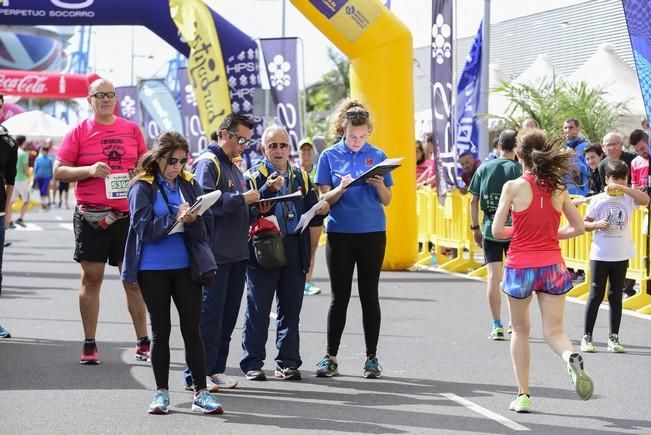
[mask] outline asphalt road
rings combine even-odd
[[[322,294],[305,298],[301,322],[301,336],[304,380],[297,382],[274,380],[260,382],[246,381],[239,370],[241,317],[233,338],[227,373],[240,377],[240,388],[217,394],[226,411],[222,416],[205,416],[190,412],[191,394],[182,390],[183,346],[175,313],[172,335],[171,393],[172,405],[169,416],[149,416],[146,411],[154,384],[153,374],[148,364],[133,359],[134,333],[116,270],[108,269],[102,295],[98,336],[102,365],[87,367],[78,364],[83,336],[78,311],[79,267],[72,260],[71,210],[29,213],[27,231],[8,230],[7,239],[13,243],[4,254],[4,286],[0,300],[0,323],[11,331],[13,338],[0,340],[0,434],[43,434],[252,433],[506,433],[520,430],[543,434],[622,433],[651,433],[650,318],[624,316],[620,336],[629,353],[615,354],[604,352],[608,328],[608,311],[600,311],[594,336],[600,352],[586,356],[586,366],[596,383],[594,398],[586,402],[578,400],[560,359],[543,343],[538,310],[533,306],[531,383],[534,413],[516,414],[507,410],[516,390],[507,342],[489,342],[490,319],[481,282],[437,272],[384,272],[381,279],[382,331],[378,352],[384,375],[379,381],[361,378],[364,352],[359,299],[352,297],[340,355],[340,378],[324,379],[313,377],[314,364],[324,355],[329,289],[322,250],[318,252],[316,281],[324,290]],[[584,305],[569,302],[566,307],[566,329],[577,345],[582,332]],[[267,374],[273,376],[274,340],[268,340]]]

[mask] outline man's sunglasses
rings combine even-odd
[[[353,110],[355,111],[350,111],[346,112],[346,118],[350,120],[353,119],[368,119],[369,115],[369,112],[361,110]]]
[[[96,93],[89,95],[97,99],[102,99],[106,97],[110,99],[114,98],[116,94],[115,92],[96,92]]]
[[[186,157],[180,159],[173,157],[171,157],[167,159],[167,161],[168,165],[173,166],[179,164],[177,163],[181,163],[183,165],[187,164],[188,158]]]
[[[286,149],[290,146],[288,145],[290,144],[281,142],[282,143],[277,143],[273,142],[275,143],[270,143],[265,146],[270,150],[274,150],[278,148],[282,149]]]
[[[237,142],[239,145],[243,145],[247,146],[247,147],[253,143],[254,142],[250,139],[245,138],[247,137],[242,136],[235,132],[229,130],[225,130],[231,135],[237,137]]]

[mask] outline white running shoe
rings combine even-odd
[[[216,385],[220,389],[232,389],[238,387],[238,381],[221,373],[213,374],[208,377],[212,383]]]

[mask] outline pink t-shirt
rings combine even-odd
[[[637,156],[631,163],[631,183],[634,188],[647,187],[648,181],[649,164],[649,160],[645,159],[641,156]]]
[[[62,163],[73,166],[90,166],[97,162],[105,162],[111,169],[112,173],[125,173],[132,169],[136,168],[139,158],[148,150],[140,129],[136,123],[117,117],[113,124],[107,125],[98,123],[91,119],[82,121],[79,125],[67,133],[61,144],[57,157]],[[121,211],[129,211],[127,198],[113,199],[108,199],[106,193],[105,180],[101,178],[88,178],[78,182],[75,191],[77,203],[95,207],[109,207]]]

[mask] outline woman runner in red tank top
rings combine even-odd
[[[529,371],[530,351],[529,347],[530,321],[529,308],[533,292],[537,294],[541,313],[544,338],[548,344],[566,363],[577,393],[585,401],[593,394],[593,383],[583,368],[583,357],[574,348],[569,338],[563,333],[563,320],[565,295],[572,287],[571,278],[562,258],[558,240],[574,237],[584,232],[584,223],[576,208],[572,203],[563,181],[572,164],[573,150],[547,141],[544,132],[540,130],[526,130],[520,135],[516,153],[523,166],[524,176],[504,184],[499,204],[492,226],[493,235],[498,238],[512,238],[505,265],[502,288],[507,295],[513,329],[511,351],[515,375],[518,386],[518,396],[510,405],[510,409],[519,412],[530,412],[531,398],[529,391]],[[565,214],[569,224],[559,229],[561,213]],[[505,227],[508,212],[512,213],[512,227]]]

